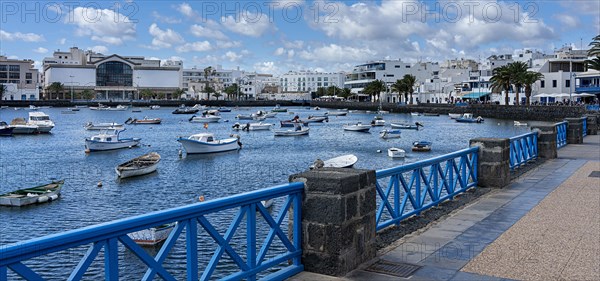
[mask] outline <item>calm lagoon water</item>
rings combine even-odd
[[[85,108],[74,114],[61,114],[62,108],[42,109],[57,124],[49,135],[21,135],[0,138],[0,194],[17,189],[43,184],[55,179],[65,179],[61,199],[51,203],[21,208],[0,207],[0,246],[33,238],[113,220],[193,203],[203,194],[208,200],[285,183],[289,175],[305,171],[317,158],[326,159],[345,154],[355,154],[359,160],[354,167],[365,169],[382,169],[409,163],[466,148],[470,139],[478,137],[511,137],[528,131],[528,127],[514,127],[512,121],[488,119],[482,124],[457,123],[447,117],[411,116],[407,114],[385,114],[384,118],[388,124],[392,121],[421,122],[425,127],[419,131],[404,130],[400,139],[382,140],[378,134],[382,127],[371,128],[371,133],[346,132],[341,129],[343,124],[360,122],[369,123],[375,113],[351,113],[347,116],[331,117],[328,123],[310,125],[309,136],[289,137],[274,137],[271,131],[236,132],[231,129],[237,114],[246,114],[271,108],[240,108],[223,114],[221,123],[210,123],[208,129],[204,129],[202,124],[188,122],[189,115],[171,115],[172,107],[135,113],[128,111],[93,111]],[[84,139],[98,131],[85,131],[83,125],[87,122],[123,122],[130,117],[142,118],[146,116],[163,118],[163,125],[126,125],[127,130],[121,133],[122,137],[141,137],[142,147],[106,152],[84,153]],[[240,134],[243,148],[239,151],[208,155],[177,156],[181,147],[175,138],[204,131],[212,132],[220,139],[234,133]],[[157,173],[137,178],[118,181],[114,169],[118,164],[151,151],[157,151],[162,157]],[[167,263],[173,268],[185,269],[185,243],[175,248]],[[427,153],[410,153],[411,143],[418,140],[433,141],[432,151]],[[28,110],[16,110],[0,109],[0,120],[8,122],[17,117],[27,118]],[[144,270],[137,259],[128,259],[129,252],[125,252],[121,259],[132,260],[126,277],[140,277]],[[385,151],[390,147],[398,147],[407,150],[406,160],[391,160]],[[288,109],[303,118],[324,113],[326,109],[316,111],[303,107],[292,107]],[[274,123],[294,117],[289,113],[279,113],[276,118],[265,121]],[[60,271],[59,267],[42,269],[51,278]],[[91,268],[89,275],[93,278],[102,275],[101,267]],[[225,228],[229,222],[220,225],[219,221],[228,221],[223,217],[215,217],[215,224]],[[62,262],[76,264],[77,259]],[[97,187],[99,180],[104,184],[101,188]]]

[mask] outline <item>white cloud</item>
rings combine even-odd
[[[280,56],[284,54],[285,53],[285,49],[280,47],[279,48],[278,47],[274,53],[275,56]]]
[[[220,49],[224,49],[241,47],[242,45],[243,44],[239,41],[223,41],[220,40],[216,41],[216,47]]]
[[[90,48],[87,48],[97,53],[107,54],[108,52],[108,48],[106,46],[98,45]]]
[[[260,73],[267,73],[269,74],[274,73],[278,73],[280,72],[278,68],[273,61],[268,61],[264,62],[259,62],[255,63],[253,67],[255,71],[259,72]]]
[[[62,38],[59,40],[59,44],[64,45],[66,43],[67,39],[66,38]]]
[[[232,51],[229,51],[224,54],[226,55],[223,55],[223,59],[226,59],[230,61],[231,62],[236,62],[240,60],[241,60],[242,56],[243,55],[239,55]]]
[[[220,31],[212,27],[204,27],[200,25],[195,24],[190,27],[190,31],[194,36],[199,37],[203,37],[222,40],[228,40],[227,36]]]
[[[159,21],[163,23],[173,24],[177,24],[182,22],[181,19],[176,18],[172,17],[164,16],[157,12],[158,11],[153,11],[152,14],[155,20]]]
[[[0,40],[13,41],[35,42],[40,42],[45,41],[44,36],[33,33],[23,33],[19,32],[11,33],[0,29]]]
[[[109,9],[97,9],[86,7],[76,7],[67,18],[66,23],[76,25],[77,27],[75,34],[79,36],[91,36],[92,40],[102,42],[113,45],[120,45],[129,40],[133,40],[136,35],[136,25],[126,16]]]
[[[212,47],[209,41],[198,41],[191,43],[187,43],[183,45],[176,48],[176,51],[181,53],[186,52],[193,52],[191,51],[198,52],[202,52],[212,50]]]
[[[203,57],[193,56],[192,61],[194,63],[200,65],[200,67],[194,66],[192,67],[199,68],[203,68],[207,65],[211,65],[219,63],[221,60],[221,59],[215,56],[211,55],[208,55]]]
[[[557,14],[559,15],[555,15],[554,18],[559,21],[562,25],[568,28],[575,28],[579,26],[581,24],[580,23],[579,19],[570,15],[566,14]]]
[[[176,9],[183,15],[187,17],[195,17],[196,14],[188,3],[183,3],[179,5],[178,5]]]
[[[149,34],[153,36],[152,45],[155,49],[166,48],[170,48],[174,44],[179,44],[184,42],[184,39],[176,32],[171,29],[161,30],[154,22],[149,28]]]
[[[299,52],[299,56],[305,60],[321,62],[345,62],[349,61],[358,62],[363,62],[375,58],[378,53],[368,48],[358,48],[346,46],[342,46],[335,44],[330,44],[321,47],[315,48],[312,50],[304,50]]]
[[[294,57],[295,53],[295,51],[293,50],[289,50],[288,49],[287,54],[288,59],[290,59]]]
[[[41,47],[39,47],[33,50],[33,51],[37,53],[44,54],[48,52],[48,49]]]
[[[288,41],[283,40],[283,45],[285,48],[294,49],[299,49],[303,48],[304,44],[304,41],[300,40]]]
[[[233,32],[247,36],[254,37],[260,37],[271,28],[275,29],[271,24],[267,15],[260,13],[245,12],[237,15],[236,19],[232,16],[222,17],[221,21],[224,27]]]

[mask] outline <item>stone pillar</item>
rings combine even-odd
[[[478,186],[486,187],[501,188],[508,185],[510,182],[510,165],[509,161],[510,153],[510,143],[509,139],[491,138],[476,138],[470,140],[470,147],[479,146],[478,159]]]
[[[336,276],[342,276],[354,269],[362,263],[375,257],[376,253],[375,243],[376,225],[376,182],[375,171],[371,170],[345,169],[339,168],[323,168],[290,176],[290,182],[300,181],[305,183],[305,192],[302,205],[302,260],[305,270],[317,273]]]
[[[537,126],[533,126],[531,129],[538,132],[538,156],[541,158],[550,159],[557,158],[557,131],[556,126],[552,125],[548,126],[542,125]]]
[[[567,129],[567,144],[579,144],[583,143],[583,126],[582,119],[580,118],[567,118],[564,120],[568,122]]]
[[[588,115],[587,118],[587,134],[590,135],[597,135],[598,133],[598,126],[597,121],[598,115]]]

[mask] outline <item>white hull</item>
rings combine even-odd
[[[345,155],[334,158],[327,160],[324,161],[324,167],[328,167],[347,168],[351,167],[357,162],[358,158],[354,155],[350,154],[349,155]]]
[[[125,178],[139,176],[155,172],[157,170],[158,164],[159,163],[157,163],[150,166],[139,169],[131,170],[119,170],[118,167],[115,170],[117,174],[120,178]]]
[[[397,148],[389,148],[388,151],[388,156],[392,158],[404,158],[405,156],[405,151],[401,149]]]
[[[211,116],[209,117],[193,117],[190,121],[190,122],[195,123],[215,123],[220,121],[221,117],[219,116]]]
[[[139,145],[141,139],[127,139],[121,140],[117,142],[102,142],[92,141],[86,138],[85,143],[86,149],[90,151],[102,151],[120,149],[134,147]]]
[[[182,144],[187,154],[202,154],[223,152],[227,151],[236,150],[240,147],[237,142],[237,139],[233,138],[225,139],[219,141],[219,144],[208,143],[202,142],[186,139],[181,138],[177,140]]]
[[[8,126],[13,128],[12,134],[33,134],[37,132],[38,130],[38,126],[32,125],[12,125]]]
[[[364,132],[369,131],[371,127],[368,125],[344,125],[343,128],[344,130],[349,131],[357,131]]]
[[[400,138],[401,136],[401,135],[400,131],[396,130],[384,130],[380,132],[380,137],[384,139]]]
[[[374,120],[371,125],[374,126],[385,126],[385,121],[383,120]]]
[[[303,128],[300,130],[291,129],[287,130],[273,130],[275,136],[292,136],[307,135],[309,132],[309,128]]]
[[[270,130],[272,126],[271,124],[253,123],[251,123],[249,127],[250,132],[251,131],[266,130]]]
[[[138,244],[143,245],[150,246],[158,244],[167,239],[169,235],[172,231],[175,225],[175,223],[161,226],[154,228],[146,229],[131,233],[127,235]]]
[[[325,117],[310,117],[304,122],[309,123],[314,123],[323,122],[327,120],[329,118]]]
[[[463,116],[461,115],[463,114],[458,114],[450,113],[448,114],[451,119],[457,119]]]
[[[37,128],[38,133],[50,133],[50,132],[54,127],[55,126],[50,126],[38,125],[38,130]]]
[[[349,113],[344,111],[343,111],[341,112],[327,112],[326,114],[330,116],[345,116]]]

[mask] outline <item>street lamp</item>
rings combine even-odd
[[[74,76],[72,75],[68,76],[71,78],[71,102],[75,101],[74,100],[73,89],[73,80]]]
[[[572,73],[571,76],[571,78],[569,88],[569,100],[571,106],[572,100],[572,87],[574,87],[576,77],[576,73]]]

